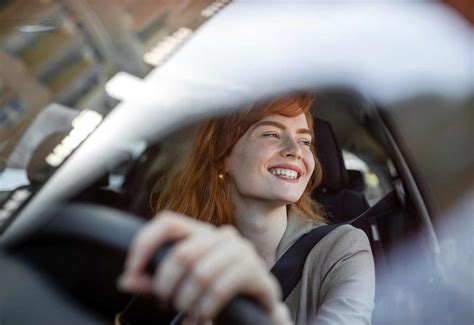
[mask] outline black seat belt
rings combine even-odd
[[[271,270],[278,280],[282,289],[282,297],[284,301],[296,285],[300,281],[306,259],[307,256],[312,249],[324,236],[337,227],[342,224],[331,224],[318,227],[313,229],[299,238],[280,258]]]
[[[376,218],[392,212],[394,208],[398,206],[398,202],[395,191],[391,191],[378,202],[359,216],[345,223],[331,224],[318,227],[313,229],[299,238],[280,258],[271,270],[278,280],[281,286],[283,300],[285,300],[293,289],[297,285],[301,278],[305,262],[308,255],[313,248],[323,237],[336,228],[344,224],[352,224],[357,227],[360,222],[367,220],[374,224]],[[374,256],[377,261],[379,256],[383,256],[383,251],[378,252],[380,246],[380,239],[374,240],[373,236],[368,236],[374,243],[379,245],[375,247]]]

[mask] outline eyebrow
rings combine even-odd
[[[287,129],[285,125],[281,123],[273,121],[260,121],[262,122],[258,122],[253,126],[253,130],[261,126],[272,126],[285,130]],[[312,136],[313,134],[309,129],[303,128],[299,128],[296,133],[301,134],[308,134]]]

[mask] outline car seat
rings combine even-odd
[[[322,167],[323,173],[322,182],[312,194],[313,199],[320,203],[327,214],[328,219],[330,223],[339,223],[349,221],[360,215],[369,208],[369,206],[363,194],[364,186],[362,174],[358,171],[350,171],[345,168],[342,153],[338,144],[333,130],[329,122],[315,118],[314,123],[316,142],[316,152]]]

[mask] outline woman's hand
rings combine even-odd
[[[216,227],[169,211],[159,214],[140,231],[133,243],[128,255],[124,274],[120,277],[119,286],[122,290],[136,294],[155,294],[163,301],[172,301],[177,309],[202,320],[212,320],[223,307],[235,296],[242,294],[255,298],[264,308],[277,324],[290,324],[288,309],[280,302],[281,294],[277,281],[269,272],[250,242],[240,236],[233,226]],[[145,268],[158,248],[165,242],[179,240],[173,247],[152,276],[146,273]]]

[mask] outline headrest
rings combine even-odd
[[[347,170],[348,180],[348,182],[347,187],[352,190],[354,190],[360,192],[364,192],[365,188],[365,184],[364,177],[362,172],[358,170]]]
[[[323,172],[323,176],[322,181],[319,187],[329,190],[338,190],[344,188],[348,181],[347,171],[345,168],[342,153],[337,142],[334,132],[329,122],[316,118],[314,118],[314,124],[316,141],[315,143],[317,156],[322,166]]]

